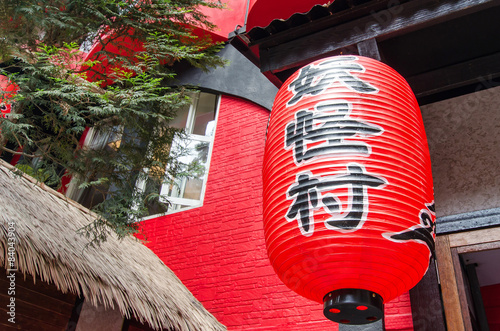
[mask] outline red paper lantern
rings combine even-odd
[[[381,62],[359,56],[337,56],[316,61],[302,68],[286,81],[275,98],[268,129],[263,173],[264,179],[264,229],[269,258],[280,279],[290,288],[302,296],[324,304],[324,312],[327,317],[339,323],[364,324],[378,320],[383,314],[383,303],[391,300],[412,288],[424,275],[434,249],[435,219],[432,176],[428,147],[420,111],[414,95],[407,83],[396,71]]]

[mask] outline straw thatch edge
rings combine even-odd
[[[17,267],[19,271],[40,277],[45,282],[53,283],[64,293],[69,292],[83,296],[95,306],[102,305],[113,308],[117,306],[121,313],[128,318],[132,315],[140,321],[149,323],[155,329],[192,330],[225,330],[226,328],[215,319],[189,291],[169,268],[150,250],[135,239],[128,237],[119,241],[114,234],[98,247],[87,246],[88,241],[75,231],[93,221],[96,215],[77,203],[28,176],[14,174],[15,167],[0,160],[0,195],[2,199],[0,206],[0,264],[9,269],[7,254],[8,223],[12,221],[15,225]]]

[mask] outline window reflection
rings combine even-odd
[[[210,156],[216,125],[216,113],[218,101],[218,97],[213,94],[201,92],[192,96],[192,106],[181,109],[175,119],[169,125],[186,130],[187,137],[174,139],[170,148],[170,154],[177,162],[171,166],[175,166],[176,174],[175,178],[169,178],[162,184],[153,184],[153,180],[138,184],[138,188],[150,192],[159,193],[165,206],[151,205],[149,209],[149,215],[165,212],[166,206],[169,212],[202,205],[205,187],[208,175]]]
[[[163,186],[160,194],[165,194],[170,197],[200,200],[204,181],[204,177],[208,170],[207,165],[210,143],[196,140],[192,140],[190,141],[176,141],[172,147],[173,152],[179,155],[183,155],[178,158],[180,163],[179,172],[179,178],[172,180],[174,181]]]
[[[188,118],[190,107],[189,105],[178,110],[177,113],[176,117],[172,119],[169,123],[170,126],[176,128],[180,129],[184,129],[186,126]]]
[[[208,175],[210,157],[216,125],[216,119],[218,100],[217,95],[202,92],[192,95],[192,104],[179,110],[176,117],[167,124],[185,131],[186,135],[182,138],[175,138],[173,142],[164,148],[177,163],[169,166],[176,166],[176,178],[167,178],[163,184],[158,181],[167,169],[158,166],[147,169],[148,179],[139,179],[136,184],[136,189],[143,192],[160,194],[162,203],[151,203],[148,207],[148,215],[153,215],[170,211],[175,211],[202,205],[205,187]],[[93,128],[89,130],[83,147],[92,150],[109,149],[118,150],[121,146],[124,132],[123,128],[115,127],[110,130],[105,130]],[[107,192],[109,188],[106,184],[84,188],[79,188],[81,181],[74,177],[66,191],[67,196],[90,208],[98,203],[102,202],[107,196],[101,192]],[[97,179],[101,174],[96,174],[91,180]]]
[[[214,111],[216,103],[216,96],[211,94],[205,93],[201,93],[198,102],[198,106],[195,113],[193,129],[192,133],[197,135],[212,136],[215,126],[213,125],[215,117],[215,113]]]

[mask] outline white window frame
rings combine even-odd
[[[143,218],[145,220],[158,217],[160,215],[164,215],[171,214],[203,206],[206,188],[210,167],[217,125],[221,99],[220,94],[209,93],[216,96],[215,107],[215,116],[213,121],[214,125],[212,136],[204,136],[192,133],[194,128],[196,108],[197,110],[200,94],[204,92],[202,91],[191,96],[191,102],[188,113],[185,130],[187,138],[182,138],[188,141],[194,141],[209,142],[209,147],[206,165],[206,170],[203,176],[203,181],[199,200],[167,196],[166,192],[169,190],[169,184],[167,183],[162,184],[160,191],[160,195],[165,195],[166,197],[160,197],[160,203],[169,203],[172,205],[167,212],[159,214],[150,215]],[[140,180],[135,187],[139,190],[144,190],[146,185],[146,180]],[[185,186],[183,183],[180,194],[182,196],[184,192]],[[180,179],[184,183],[187,179],[185,178]],[[175,144],[176,138],[171,144]]]

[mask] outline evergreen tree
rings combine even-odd
[[[94,243],[103,241],[112,229],[121,237],[138,231],[137,223],[151,204],[157,204],[159,197],[156,192],[139,191],[134,188],[138,179],[160,184],[179,174],[179,168],[186,175],[190,171],[178,161],[180,155],[173,155],[169,148],[173,137],[183,133],[167,125],[178,109],[189,104],[188,90],[174,86],[175,74],[171,65],[184,60],[194,66],[204,69],[224,64],[215,54],[221,48],[206,37],[196,37],[193,27],[209,30],[215,28],[201,12],[204,7],[221,8],[221,3],[209,0],[4,0],[0,3],[0,73],[9,77],[18,87],[17,94],[8,100],[12,105],[12,112],[4,118],[0,118],[0,151],[2,157],[20,155],[19,168],[56,189],[60,188],[64,175],[79,179],[81,188],[92,187],[104,200],[93,208],[101,216],[84,230]],[[111,137],[104,148],[83,148],[79,142],[86,128],[92,128],[103,137]],[[89,49],[94,44],[94,55],[88,58],[83,57],[82,49]]]

